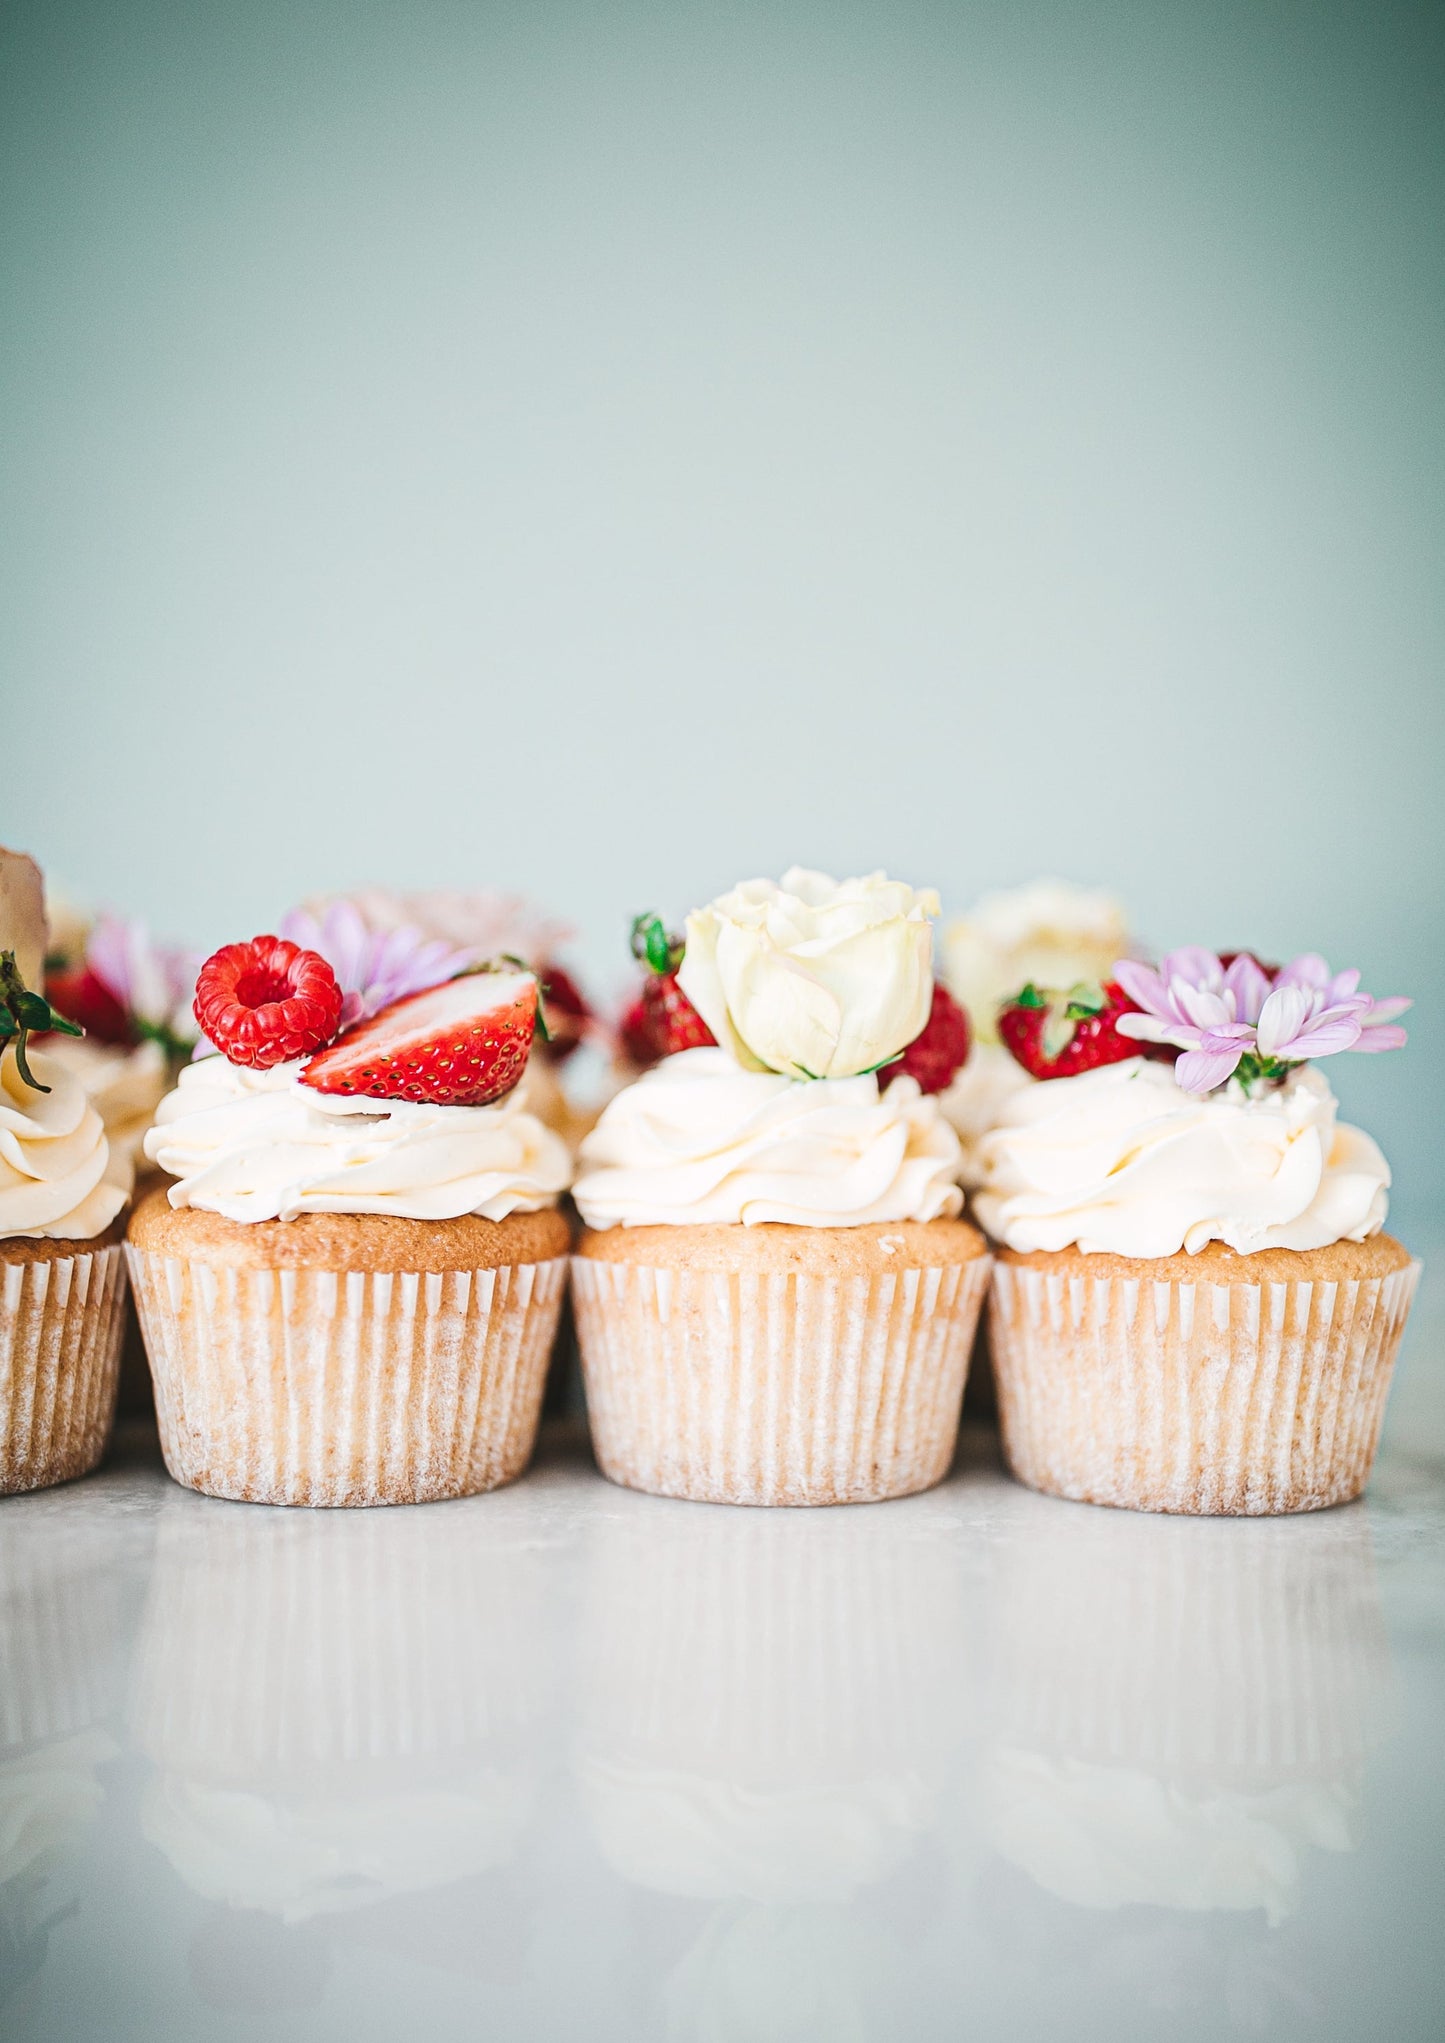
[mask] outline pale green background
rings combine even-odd
[[[938,882],[949,904],[1050,867],[1123,890],[1151,938],[1322,950],[1421,1002],[1408,1052],[1331,1071],[1396,1159],[1402,1222],[1441,1198],[1442,530],[1445,526],[1441,11],[1369,6],[802,6],[152,5],[51,1],[8,9],[4,31],[0,605],[5,840],[32,848],[69,884],[205,944],[265,925],[300,892],[364,879],[521,885],[574,918],[594,977],[615,980],[627,914],[654,901],[677,911],[739,876],[804,861]]]

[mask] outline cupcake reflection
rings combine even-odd
[[[1017,1542],[1006,1552],[999,1580],[993,1734],[980,1785],[984,1820],[995,1850],[1046,1892],[1077,1908],[1108,1912],[1137,1904],[1190,1913],[1259,1911],[1272,1927],[1296,1913],[1311,1854],[1353,1850],[1361,1839],[1361,1785],[1366,1751],[1382,1729],[1390,1679],[1367,1516],[1347,1511],[1302,1524],[1140,1520],[1070,1510],[1062,1536]],[[1040,1514],[1061,1507],[1029,1501]]]
[[[205,1925],[192,1954],[194,1980],[209,2001],[259,2007],[232,1947],[264,1946],[281,1971],[295,1958],[293,2006],[315,2004],[330,1960],[318,1975],[317,1925],[477,1878],[511,1861],[530,1820],[535,1791],[534,1742],[547,1690],[534,1620],[538,1599],[534,1557],[509,1542],[493,1506],[481,1540],[446,1507],[404,1514],[282,1514],[209,1507],[177,1494],[167,1505],[142,1632],[133,1700],[135,1738],[156,1764],[142,1807],[142,1830],[188,1886],[224,1911]],[[279,1939],[258,1917],[296,1933]]]
[[[5,1521],[5,1567],[0,1573],[0,2015],[45,1964],[51,1931],[79,1907],[63,1879],[65,1864],[82,1844],[106,1800],[102,1771],[119,1750],[108,1723],[122,1696],[125,1602],[115,1571],[115,1533],[71,1524],[62,1536],[48,1513],[23,1510]]]
[[[669,2036],[851,2036],[863,2005],[905,1962],[896,1937],[863,1900],[919,1864],[970,1712],[971,1667],[955,1551],[914,1517],[711,1512],[635,1499],[595,1528],[582,1645],[582,1725],[575,1762],[580,1794],[604,1860],[633,1889],[639,1938],[676,1919],[662,1896],[703,1904],[683,1915],[689,1941],[661,1989]]]

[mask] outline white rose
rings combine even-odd
[[[745,883],[687,918],[685,959],[679,974],[681,986],[720,1043],[747,1069],[770,1070],[801,1078],[842,1078],[870,1071],[895,1056],[919,1034],[929,1015],[932,993],[930,917],[938,914],[938,896],[876,875],[841,882],[795,867],[778,883],[762,880]]]
[[[1096,982],[1110,976],[1116,960],[1129,954],[1129,937],[1123,909],[1113,895],[1043,878],[1026,886],[983,896],[967,916],[949,924],[942,935],[943,976],[950,991],[967,1010],[976,1038],[995,1042],[998,1003],[1030,981],[1044,988],[1065,989],[1082,981]]]

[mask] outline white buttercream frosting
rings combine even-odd
[[[159,1044],[148,1040],[133,1047],[115,1046],[56,1034],[46,1045],[47,1055],[78,1079],[101,1118],[110,1148],[113,1178],[130,1190],[145,1136],[170,1083],[169,1063]]]
[[[1005,1103],[999,1124],[976,1145],[978,1218],[995,1239],[1020,1252],[1077,1248],[1143,1258],[1197,1251],[1216,1240],[1243,1254],[1270,1248],[1307,1250],[1374,1235],[1385,1222],[1390,1171],[1377,1145],[1361,1129],[1336,1121],[1337,1104],[1326,1080],[1314,1066],[1298,1066],[1278,1089],[1250,1099],[1236,1083],[1205,1097],[1183,1091],[1165,1064],[1132,1059],[1080,1075],[1031,1085]]]
[[[1015,1094],[1038,1083],[999,1042],[974,1042],[967,1060],[938,1099],[939,1108],[959,1137],[964,1157],[959,1179],[970,1190],[979,1184],[977,1145],[997,1124]]]
[[[793,1080],[776,1073],[743,1071],[726,1050],[707,1048],[678,1053],[614,1097],[581,1145],[575,1197],[585,1222],[596,1229],[631,1225],[781,1222],[813,1226],[844,1226],[951,1216],[961,1210],[959,1144],[932,1097],[922,1096],[914,1079],[901,1075],[882,1094],[873,1074],[834,1080]]]
[[[552,1205],[570,1175],[567,1146],[526,1107],[525,1086],[486,1106],[435,1106],[399,1100],[323,1094],[300,1084],[300,1061],[252,1072],[215,1055],[183,1069],[176,1089],[162,1100],[144,1154],[178,1180],[168,1193],[172,1206],[205,1208],[240,1222],[293,1219],[304,1211],[376,1215],[443,1220],[473,1213],[494,1220]]]
[[[129,1172],[112,1158],[102,1120],[81,1083],[49,1051],[29,1047],[26,1059],[33,1076],[50,1091],[35,1090],[21,1078],[13,1047],[0,1056],[0,1237],[89,1239],[103,1232],[119,1214],[129,1192]]]

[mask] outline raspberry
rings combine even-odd
[[[332,967],[319,954],[272,935],[265,935],[225,946],[208,959],[198,975],[193,1011],[202,1032],[232,1063],[261,1070],[304,1056],[332,1040],[339,1025],[342,995]]]
[[[897,1060],[880,1068],[877,1076],[881,1092],[902,1072],[914,1077],[924,1094],[943,1093],[966,1060],[970,1049],[970,1031],[964,1011],[941,983],[935,982],[929,1016],[923,1029]]]

